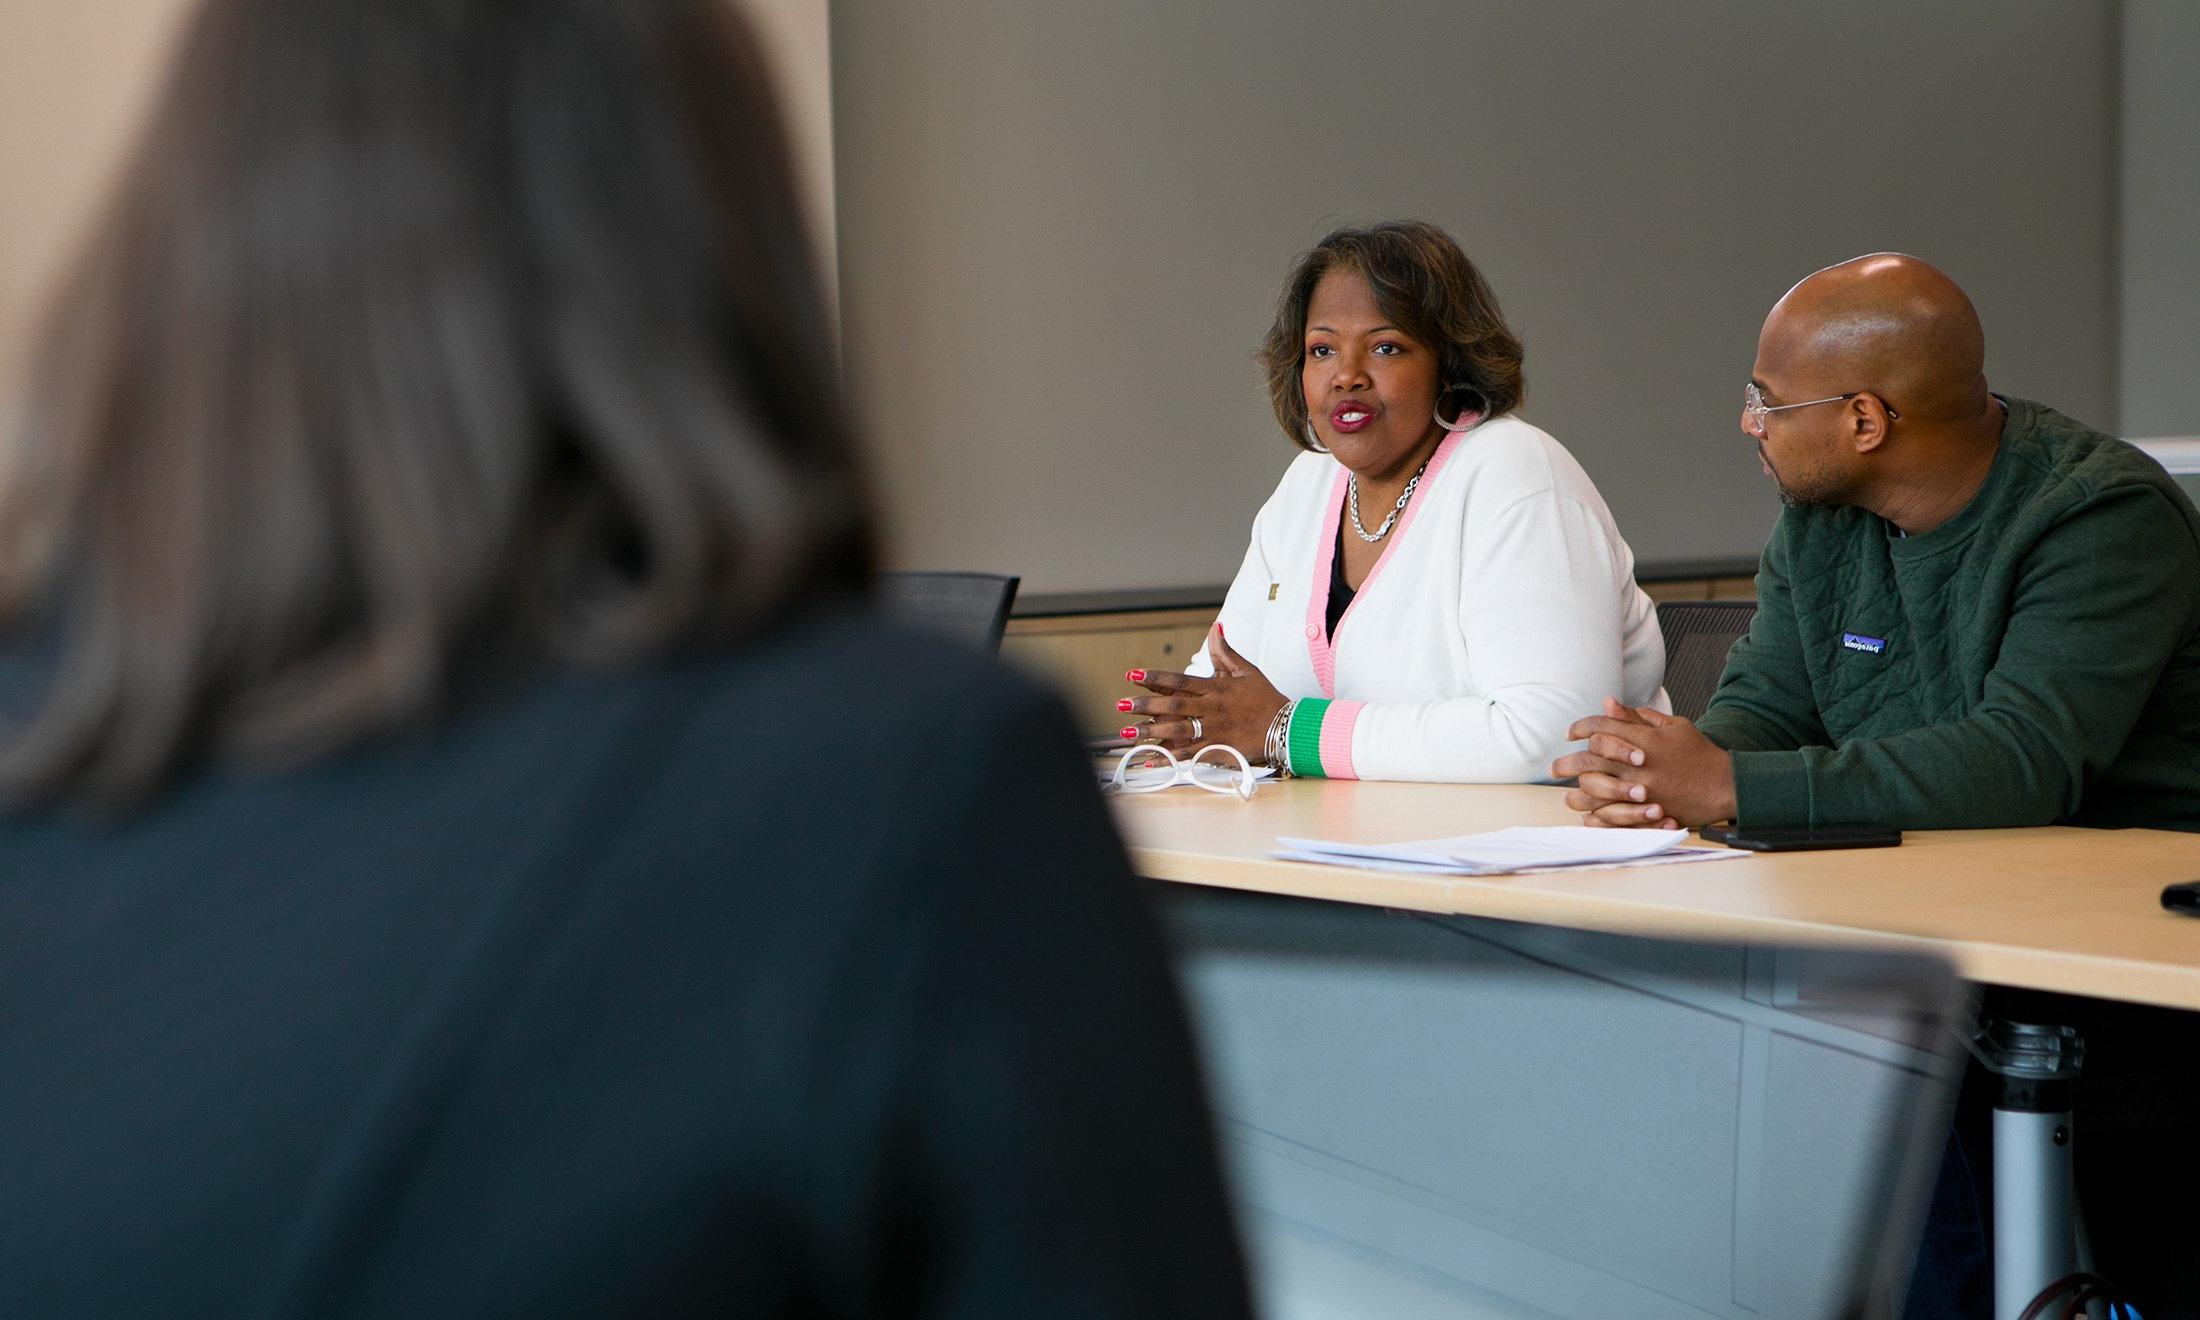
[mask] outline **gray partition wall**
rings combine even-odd
[[[2200,5],[2191,0],[2124,0],[2122,19],[2119,265],[2121,404],[2123,433],[2135,437],[2200,437],[2200,145]]]
[[[1272,424],[1251,355],[1289,261],[1332,224],[1420,216],[1454,231],[1491,278],[1528,347],[1529,417],[1573,449],[1599,484],[1642,560],[1754,556],[1777,508],[1735,421],[1760,319],[1772,299],[1815,266],[1873,249],[1905,249],[1944,266],[1971,291],[1986,319],[1994,385],[2114,427],[2118,7],[2051,0],[1953,0],[1949,3],[1500,3],[1495,0],[1108,0],[833,0],[835,157],[846,370],[872,433],[899,563],[1019,572],[1030,591],[1157,587],[1227,580],[1251,518],[1293,452]]]

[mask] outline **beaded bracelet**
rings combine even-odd
[[[1290,764],[1288,732],[1296,701],[1287,701],[1278,711],[1267,730],[1264,742],[1264,758],[1278,778],[1294,777]]]

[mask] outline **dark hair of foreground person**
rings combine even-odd
[[[34,717],[0,752],[0,782],[19,796],[138,797],[193,756],[291,764],[425,718],[477,674],[557,660],[602,665],[741,633],[797,601],[852,589],[869,563],[871,524],[779,128],[756,46],[729,4],[215,0],[188,33],[157,113],[64,290],[41,354],[27,428],[0,494],[0,603],[21,626],[49,628],[60,662]]]

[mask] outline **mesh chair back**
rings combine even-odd
[[[997,652],[1020,579],[1014,576],[957,572],[898,572],[882,574],[877,581],[877,599],[887,616],[988,653]]]
[[[1657,614],[1666,649],[1665,686],[1676,714],[1694,721],[1703,714],[1719,684],[1731,646],[1748,631],[1756,609],[1755,601],[1673,601],[1658,604]]]

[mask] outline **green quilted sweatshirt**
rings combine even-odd
[[[1934,531],[1904,539],[1880,517],[1859,509],[1786,509],[1763,555],[1757,582],[1759,608],[1748,635],[1736,645],[1700,729],[1733,755],[1740,826],[1871,822],[1910,828],[2021,826],[2054,823],[2200,830],[2200,513],[2157,463],[2133,447],[2035,403],[2012,398],[1997,457],[1981,489],[1958,515]]]

